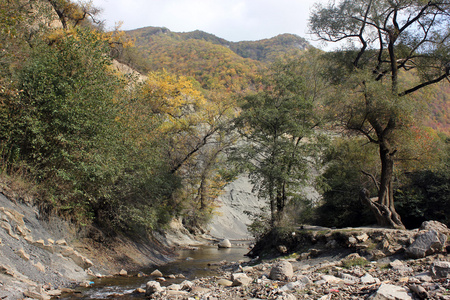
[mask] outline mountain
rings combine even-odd
[[[312,47],[305,39],[293,34],[282,34],[272,38],[254,41],[231,42],[211,34],[199,30],[188,32],[177,33],[163,27],[146,27],[133,30],[126,31],[126,35],[134,41],[135,45],[133,58],[128,61],[126,57],[122,56],[122,62],[131,66],[144,73],[151,71],[166,70],[172,73],[188,76],[196,79],[204,89],[210,90],[214,89],[226,92],[240,92],[252,87],[258,75],[258,71],[266,67],[272,62],[287,55],[294,55],[299,52]],[[439,84],[432,87],[428,95],[428,106],[431,112],[425,121],[428,126],[448,134],[450,133],[449,117],[450,111],[448,99],[449,91],[448,84]],[[422,97],[422,92],[417,96]]]
[[[165,69],[170,72],[193,77],[206,89],[224,89],[230,91],[241,91],[250,87],[256,78],[258,70],[265,68],[267,64],[282,56],[304,50],[310,46],[305,39],[291,34],[283,34],[270,39],[258,41],[231,42],[208,33],[199,30],[191,32],[179,33],[173,32],[166,28],[156,27],[146,27],[125,32],[134,41],[138,55],[142,57],[142,64],[141,69],[152,71]]]

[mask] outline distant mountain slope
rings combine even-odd
[[[142,40],[153,35],[159,35],[163,34],[174,39],[191,40],[200,40],[227,47],[240,56],[244,58],[250,58],[259,61],[266,62],[270,62],[281,56],[310,48],[312,46],[303,38],[293,34],[281,34],[272,38],[255,41],[249,41],[231,42],[208,33],[198,30],[190,32],[177,33],[173,32],[166,28],[158,27],[145,27],[129,31],[127,33],[136,38],[138,43],[142,46],[144,42]]]
[[[127,31],[127,35],[135,40],[136,49],[145,61],[145,69],[154,70],[160,70],[165,69],[174,73],[191,76],[201,83],[202,87],[206,89],[225,89],[231,91],[239,91],[247,89],[254,81],[259,69],[266,67],[268,63],[287,54],[292,54],[310,47],[304,39],[292,34],[285,34],[269,39],[258,41],[230,42],[211,34],[197,30],[192,32],[180,33],[173,32],[166,28],[154,27],[146,27],[134,30]]]
[[[272,38],[255,41],[244,41],[235,43],[231,43],[230,48],[232,50],[239,55],[245,58],[252,58],[252,59],[264,62],[270,62],[274,61],[278,58],[288,54],[295,54],[296,52],[306,50],[312,46],[304,39],[296,35],[290,34],[282,34]]]
[[[227,92],[239,92],[251,87],[257,77],[258,70],[265,68],[273,61],[286,55],[291,55],[312,47],[304,38],[291,34],[282,34],[272,38],[256,41],[231,42],[200,30],[189,32],[178,33],[162,27],[146,27],[125,32],[127,35],[135,40],[136,51],[141,58],[141,70],[150,70],[155,71],[164,69],[170,72],[195,78],[204,89],[218,89]],[[450,134],[449,115],[449,91],[448,84],[440,84],[433,87],[427,102],[431,112],[430,116],[426,119],[426,124],[431,127]]]

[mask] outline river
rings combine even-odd
[[[226,249],[220,249],[210,246],[203,246],[195,250],[180,250],[176,260],[164,266],[157,267],[165,276],[172,275],[182,274],[187,278],[183,279],[168,279],[160,284],[165,285],[169,285],[173,283],[179,283],[183,281],[213,275],[217,266],[208,266],[208,264],[215,264],[225,260],[228,262],[237,262],[241,260],[247,261],[248,257],[243,256],[249,251],[247,246],[236,246]],[[120,299],[124,300],[145,298],[144,295],[129,295],[138,288],[145,288],[146,283],[154,278],[144,276],[140,277],[135,274],[132,276],[127,277],[119,276],[95,279],[90,288],[76,288],[77,294],[76,299],[110,299],[111,295],[116,294],[113,299]],[[140,271],[145,274],[149,274],[157,268],[150,268],[150,269]],[[60,299],[75,299],[72,295]],[[126,294],[123,296],[116,296],[119,294]]]

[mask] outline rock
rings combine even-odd
[[[287,247],[283,245],[278,245],[277,247],[277,251],[281,254],[286,254],[288,251]]]
[[[28,290],[23,293],[25,297],[32,298],[30,299],[46,300],[50,300],[51,298],[51,297],[43,293],[41,293],[33,291]]]
[[[348,243],[351,245],[356,245],[354,244],[358,243],[358,241],[355,237],[351,236],[348,238]]]
[[[253,272],[254,268],[250,266],[246,266],[241,269],[243,271],[241,272],[249,273]]]
[[[154,270],[151,274],[150,272],[150,276],[159,277],[163,277],[163,276],[162,272],[158,270]]]
[[[282,280],[280,281],[289,280],[293,275],[293,268],[291,263],[287,261],[283,260],[277,262],[272,268],[270,272],[269,278],[273,280]]]
[[[373,284],[377,282],[376,278],[375,278],[370,274],[366,273],[368,274],[366,274],[360,278],[360,282],[363,284]]]
[[[447,239],[447,235],[446,235],[435,230],[429,230],[418,234],[414,242],[406,249],[406,253],[413,258],[422,258],[429,255],[436,253],[442,252],[445,246]]]
[[[369,237],[366,233],[362,233],[362,234],[356,236],[356,238],[358,241],[359,242],[364,242],[368,240],[369,238]]]
[[[429,299],[430,297],[427,291],[421,286],[415,285],[417,284],[413,284],[409,286],[410,290],[416,294],[420,299]]]
[[[47,295],[51,297],[57,297],[61,296],[62,292],[60,289],[53,289],[55,290],[51,290],[47,291]]]
[[[181,297],[181,299],[184,299],[183,296],[185,296],[189,293],[185,291],[171,290],[167,290],[167,294],[169,297],[169,298],[173,299],[172,297],[177,297],[174,299],[180,299],[179,297]]]
[[[32,264],[40,271],[44,273],[45,273],[46,270],[44,265],[40,262],[39,262],[35,264]]]
[[[211,291],[212,290],[207,288],[196,286],[194,287],[192,287],[191,292],[190,290],[191,294],[197,295],[201,295],[207,293]]]
[[[59,246],[68,246],[67,242],[63,239],[60,239],[56,241],[55,244]]]
[[[321,250],[317,249],[313,249],[315,248],[309,250],[310,256],[310,257],[314,258],[320,256],[320,255],[322,252]]]
[[[194,285],[191,281],[185,280],[180,284],[182,290],[188,290],[192,289],[192,288]]]
[[[349,274],[345,273],[340,273],[339,276],[342,280],[343,279],[346,284],[355,284],[359,282],[360,280],[359,278]]]
[[[390,266],[393,270],[397,271],[401,274],[407,273],[409,272],[413,272],[413,269],[404,264],[403,262],[399,260],[394,260],[396,261],[390,262]]]
[[[371,260],[378,260],[382,258],[386,257],[386,255],[383,251],[376,249],[375,250],[369,251],[371,255]]]
[[[16,252],[18,256],[19,256],[26,261],[30,260],[30,255],[25,252],[23,248],[21,249]]]
[[[232,246],[230,241],[227,239],[222,240],[220,243],[219,241],[218,248],[231,248],[231,246]]]
[[[232,286],[248,286],[252,281],[252,279],[248,277],[245,273],[234,273],[236,274],[232,274],[232,282],[233,280]]]
[[[168,290],[173,290],[178,291],[182,289],[181,286],[182,285],[176,284],[172,284],[168,286],[167,287]]]
[[[416,279],[420,281],[421,282],[432,282],[433,280],[432,276],[431,278],[431,273],[427,272],[426,273],[422,273],[418,274],[415,276],[413,277]]]
[[[146,285],[146,290],[145,294],[148,296],[149,295],[153,295],[151,294],[162,292],[163,290],[159,282],[155,281],[148,281]]]
[[[137,288],[137,289],[133,291],[133,294],[142,294],[146,293],[146,290],[141,288]]]
[[[450,278],[450,262],[446,261],[436,261],[434,262],[433,262],[430,269],[431,269],[431,274],[436,278]]]
[[[434,230],[441,233],[446,234],[450,233],[450,231],[446,225],[440,222],[436,221],[426,221],[422,223],[420,228],[418,229],[421,230]]]
[[[223,286],[228,287],[233,285],[233,282],[229,280],[225,279],[221,279],[217,281],[217,283],[219,286]]]
[[[412,300],[412,297],[408,294],[406,289],[398,286],[382,283],[376,292],[367,299],[374,300]]]
[[[332,275],[322,275],[321,278],[324,281],[329,284],[337,284],[344,283],[344,280],[340,278],[336,277]]]
[[[127,276],[128,274],[126,270],[122,269],[121,269],[119,273],[120,276]]]
[[[305,286],[310,284],[312,283],[310,279],[306,276],[303,276],[294,282],[290,282],[280,288],[280,291],[290,291],[304,288]]]
[[[93,262],[79,253],[79,252],[75,250],[71,247],[63,246],[61,246],[61,255],[62,255],[69,258],[73,260],[75,264],[86,270],[87,269],[93,266]]]

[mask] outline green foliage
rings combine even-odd
[[[318,144],[314,140],[304,141],[314,135],[314,129],[318,122],[318,115],[314,109],[317,99],[314,93],[310,94],[306,85],[307,75],[307,65],[305,61],[306,56],[302,58],[275,64],[265,78],[260,92],[245,97],[241,105],[242,111],[236,123],[244,140],[242,147],[235,152],[236,160],[248,171],[260,197],[268,200],[271,213],[271,223],[281,220],[285,207],[290,199],[301,194],[301,188],[307,181],[311,160]]]
[[[172,193],[180,185],[177,177],[169,172],[169,166],[161,157],[162,146],[157,138],[141,141],[140,136],[159,124],[157,118],[140,119],[140,135],[135,131],[136,127],[124,126],[135,121],[132,109],[143,109],[134,105],[135,95],[131,89],[125,90],[126,81],[112,72],[108,55],[109,48],[106,42],[95,32],[85,29],[78,29],[62,36],[50,46],[45,44],[35,45],[30,58],[16,75],[17,93],[4,96],[0,112],[5,117],[0,124],[0,137],[3,161],[11,170],[22,161],[26,162],[29,170],[45,192],[41,194],[41,207],[66,215],[79,222],[86,223],[93,221],[102,226],[127,231],[137,231],[156,228],[168,221],[176,211],[170,201]]]
[[[368,265],[369,263],[369,261],[363,257],[355,257],[357,258],[347,259],[342,261],[342,264],[344,268],[348,269],[352,267],[357,266],[363,267]]]
[[[53,48],[43,44],[35,47],[31,57],[17,75],[18,89],[20,93],[5,104],[3,112],[8,115],[8,122],[4,122],[0,131],[4,147],[9,153],[4,153],[14,164],[14,159],[19,157],[34,167],[38,181],[48,183],[49,193],[61,200],[61,208],[69,212],[79,211],[88,215],[89,204],[99,197],[98,185],[110,185],[116,174],[116,166],[110,162],[115,153],[109,152],[114,139],[109,139],[116,129],[113,118],[117,113],[117,108],[113,101],[116,90],[124,86],[115,76],[109,75],[107,69],[109,62],[105,54],[106,46],[88,31],[80,30],[75,35],[63,37]]]
[[[448,226],[450,225],[450,168],[449,159],[450,155],[448,155],[447,162],[444,162],[441,168],[437,170],[420,170],[407,174],[407,178],[406,183],[399,187],[395,192],[395,196],[397,200],[397,210],[402,213],[404,225],[408,228],[418,228],[423,221],[432,220],[440,221]]]
[[[367,144],[362,139],[356,139],[336,138],[332,144],[325,153],[324,160],[326,167],[322,177],[320,178],[322,188],[321,190],[323,198],[321,205],[317,209],[317,221],[319,225],[330,227],[352,227],[373,224],[375,221],[372,215],[364,205],[360,201],[358,197],[361,187],[365,187],[370,190],[372,183],[369,178],[360,171],[375,172],[376,164],[376,149],[373,145]],[[364,151],[360,151],[360,147],[365,144]]]

